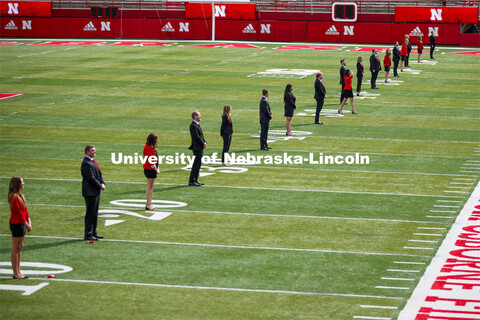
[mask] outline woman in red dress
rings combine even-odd
[[[419,35],[417,44],[418,58],[418,63],[421,63],[420,59],[421,57],[422,52],[423,54],[423,48],[424,48],[422,40],[422,37],[420,36]]]
[[[12,234],[12,247],[11,260],[13,272],[13,279],[27,279],[28,277],[21,273],[20,269],[21,253],[26,232],[32,230],[32,226],[30,218],[23,193],[22,192],[24,185],[23,179],[19,177],[12,177],[10,182],[8,196],[8,201],[11,213],[10,222],[10,227]]]
[[[156,150],[158,143],[158,138],[155,133],[151,133],[147,138],[146,145],[144,146],[143,155],[146,160],[143,166],[144,170],[145,177],[147,178],[146,199],[146,210],[157,210],[152,204],[153,191],[155,179],[156,179],[159,172],[158,163],[158,154]]]
[[[344,82],[345,84],[343,93],[344,93],[343,97],[344,97],[339,110],[338,111],[339,114],[343,114],[343,106],[347,101],[349,97],[352,109],[352,114],[358,114],[355,109],[353,101],[354,99],[352,85],[353,71],[348,69],[345,71]]]
[[[385,75],[385,82],[388,83],[388,77],[390,69],[391,63],[391,56],[392,54],[390,49],[387,49],[386,52],[383,63],[384,63]]]

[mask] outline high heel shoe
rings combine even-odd
[[[151,205],[146,205],[145,208],[145,210],[154,211],[156,210],[156,207],[154,207]]]

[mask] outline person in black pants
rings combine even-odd
[[[430,42],[430,59],[436,59],[433,56],[434,51],[436,46],[436,41],[434,35],[434,31],[431,31],[429,38]]]
[[[341,104],[343,101],[343,95],[344,85],[345,87],[344,79],[346,68],[346,63],[345,59],[341,59],[343,60],[340,60],[341,65],[340,72],[340,83],[341,87],[340,102]]]
[[[322,109],[323,108],[324,100],[327,96],[325,87],[322,81],[323,77],[323,73],[319,71],[316,75],[316,78],[314,86],[315,88],[315,92],[314,99],[316,99],[317,104],[316,109],[315,120],[315,124],[317,124],[324,125],[322,124],[324,123],[319,121],[319,116]]]
[[[84,240],[96,241],[104,237],[97,234],[97,226],[100,195],[101,191],[105,190],[105,182],[103,179],[101,171],[97,163],[94,159],[96,152],[94,145],[87,145],[85,148],[85,156],[81,165],[82,183],[82,194],[85,200],[86,206],[85,223]]]
[[[409,35],[406,35],[406,39],[408,40],[407,45],[407,54],[405,58],[405,67],[412,67],[409,64],[409,57],[412,50],[412,46],[409,40]]]
[[[232,111],[232,107],[229,105],[225,105],[223,111],[222,118],[222,122],[220,132],[221,137],[222,135],[223,141],[222,160],[222,164],[225,166],[230,166],[230,164],[225,161],[225,153],[228,153],[230,147],[233,131],[233,126],[232,121],[230,117]]]
[[[364,70],[363,59],[360,55],[357,59],[357,66],[356,64],[357,70],[357,74],[356,72],[357,80],[357,86],[356,90],[357,92],[357,96],[361,96],[361,87],[364,74]]]
[[[199,183],[198,178],[201,167],[201,162],[204,152],[204,148],[206,148],[207,144],[204,138],[202,129],[199,123],[201,120],[201,115],[199,111],[195,110],[192,114],[192,122],[190,126],[191,141],[191,145],[188,149],[192,150],[195,157],[192,167],[188,186],[200,186],[204,184],[200,182]]]
[[[261,150],[267,151],[272,148],[268,146],[267,141],[268,137],[269,123],[272,118],[273,120],[273,114],[271,113],[270,106],[268,101],[269,93],[268,89],[263,89],[262,93],[262,97],[260,103],[260,107],[259,112],[261,128],[260,141]]]
[[[381,65],[380,60],[377,54],[377,50],[373,48],[372,53],[372,54],[370,58],[370,62],[371,80],[371,89],[379,89],[376,85],[376,81],[378,74],[381,69]]]
[[[399,44],[397,40],[394,44],[393,53],[394,73],[394,77],[399,77],[398,72],[398,66],[401,59],[401,56],[400,51],[398,48]]]

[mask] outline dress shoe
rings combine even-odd
[[[273,148],[267,146],[266,148],[269,150]]]
[[[262,151],[268,151],[270,149],[266,148],[261,148]]]
[[[98,239],[98,238],[92,236],[91,236],[84,237],[84,240],[95,241],[99,240]]]
[[[192,182],[187,185],[189,186],[200,186],[202,185],[196,182]]]
[[[103,236],[95,235],[94,237],[98,239],[103,239],[104,237]]]
[[[203,185],[205,184],[198,181],[195,182],[201,185]]]
[[[315,122],[315,124],[323,125],[325,123],[321,122]]]

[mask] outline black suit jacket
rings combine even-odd
[[[397,46],[394,46],[393,51],[393,61],[400,61],[401,57],[400,51]]]
[[[364,68],[363,64],[359,62],[357,62],[356,69],[357,67],[357,71],[356,76],[358,77],[363,76]]]
[[[378,72],[380,69],[381,71],[381,66],[379,58],[374,54],[372,54],[370,58],[370,71],[376,70],[374,71]]]
[[[82,196],[96,196],[100,195],[101,189],[101,184],[105,184],[102,175],[101,170],[97,168],[95,164],[92,160],[85,156],[82,163],[81,168],[81,173],[83,178],[82,183]]]
[[[202,129],[201,129],[200,125],[192,121],[191,126],[190,124],[191,143],[191,147],[190,145],[189,149],[194,151],[195,152],[202,151],[204,147],[203,147],[206,142],[204,138]]]
[[[430,35],[429,38],[430,42],[430,46],[435,46],[436,44],[436,40],[434,36],[432,35]]]
[[[326,95],[326,91],[325,87],[322,82],[318,77],[315,81],[315,92],[314,99],[318,100],[322,100],[324,99]]]
[[[345,66],[342,65],[340,69],[340,83],[341,85],[345,85],[344,80],[345,73],[346,69]]]
[[[260,103],[260,111],[259,109],[260,117],[260,123],[270,123],[268,122],[272,119],[272,115],[269,103],[266,97],[264,96],[262,96]]]
[[[225,134],[232,134],[233,132],[233,125],[231,121],[230,123],[229,117],[225,114],[223,115],[222,116],[222,123],[220,131],[220,135],[222,136]]]

